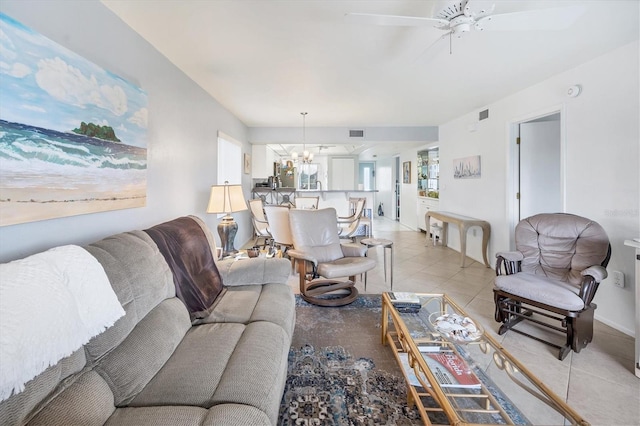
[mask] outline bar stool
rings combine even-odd
[[[376,246],[382,246],[384,255],[384,273],[385,281],[386,283],[387,271],[387,260],[386,249],[390,249],[390,288],[393,292],[393,241],[387,239],[375,238],[365,238],[360,241],[361,244],[365,245],[369,248]],[[365,280],[365,292],[366,290],[366,278]]]

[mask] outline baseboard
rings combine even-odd
[[[595,314],[594,318],[600,322],[621,332],[632,337],[635,337],[635,331],[631,329],[629,329],[619,324],[606,319],[601,317]]]

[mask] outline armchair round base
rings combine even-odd
[[[343,306],[352,303],[358,297],[358,292],[353,281],[338,281],[327,279],[320,279],[307,283],[301,293],[301,297],[309,303],[321,306],[332,307]]]

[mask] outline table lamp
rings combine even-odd
[[[238,227],[230,213],[246,210],[248,209],[244,196],[241,185],[229,185],[227,181],[223,185],[212,185],[211,190],[210,197],[206,212],[211,213],[226,214],[218,225],[217,228],[220,238],[222,247],[222,255],[223,257],[235,254],[237,251],[234,247],[234,242]]]

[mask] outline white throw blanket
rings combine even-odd
[[[68,245],[59,247],[16,261],[0,265],[0,401],[7,399],[11,394],[23,391],[25,384],[49,367],[78,349],[92,338],[111,326],[125,313],[117,298],[101,265],[92,255],[81,247]]]

